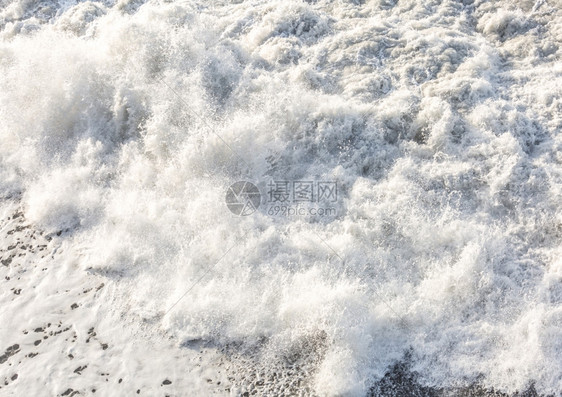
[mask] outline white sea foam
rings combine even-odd
[[[135,2],[34,2],[19,0],[6,3],[0,11],[0,192],[3,197],[21,197],[25,217],[45,232],[64,230],[65,255],[82,272],[89,269],[116,286],[99,303],[99,311],[124,314],[136,324],[149,317],[183,344],[202,342],[231,347],[233,367],[273,368],[292,348],[301,352],[307,387],[320,395],[362,396],[408,350],[422,383],[442,387],[479,383],[508,392],[525,389],[532,382],[542,394],[562,391],[562,263],[561,259],[562,105],[562,16],[559,2],[414,1],[369,1]],[[335,180],[339,189],[337,218],[276,218],[260,211],[248,217],[234,217],[223,203],[227,186],[240,179],[262,183],[269,180]],[[260,359],[242,360],[239,351],[252,350]]]

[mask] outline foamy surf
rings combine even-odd
[[[562,16],[558,2],[396,1],[112,2],[5,1],[0,11],[0,158],[2,314],[0,329],[0,395],[250,395],[311,395],[332,396],[530,393],[557,395],[562,391],[562,346],[561,175]]]

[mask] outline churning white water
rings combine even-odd
[[[212,392],[221,394],[365,396],[395,363],[407,360],[420,385],[448,389],[476,384],[511,394],[532,387],[539,393],[558,395],[562,390],[562,7],[559,0],[518,1],[448,0],[110,1],[2,0],[0,12],[0,193],[5,231],[18,209],[30,228],[49,236],[47,256],[23,262],[3,245],[0,340],[2,395],[91,394],[96,387],[99,395],[159,395],[172,389],[175,396],[211,394],[205,372],[226,377]],[[329,216],[274,214],[265,206],[271,181],[329,183],[337,186],[337,200],[330,201]],[[260,187],[262,206],[248,216],[234,215],[224,201],[229,187],[236,181],[249,181]],[[38,357],[23,359],[24,339],[42,317],[55,326],[59,315],[70,328],[56,345],[53,336],[34,346]],[[71,307],[64,284],[93,278],[104,286],[90,302]],[[175,373],[171,382],[150,386],[150,373],[161,369]],[[95,324],[102,349],[69,347],[73,336],[87,347]],[[160,346],[171,340],[172,348],[137,349],[135,339]],[[110,379],[96,366],[105,360],[113,367]],[[118,378],[141,385],[122,391]],[[36,239],[27,233],[18,243],[32,246]],[[188,352],[200,355],[194,360],[177,358]],[[29,270],[36,263],[49,270]]]

